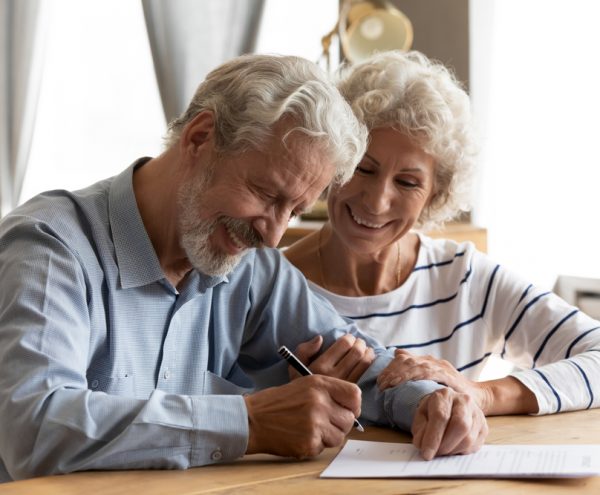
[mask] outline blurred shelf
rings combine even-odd
[[[452,239],[458,242],[472,241],[480,252],[487,252],[487,229],[475,226],[470,223],[455,222],[457,223],[449,223],[441,230],[428,231],[424,233],[433,238],[447,238]],[[288,246],[305,236],[318,229],[323,225],[323,221],[299,221],[287,229],[282,238],[279,247],[283,247]]]

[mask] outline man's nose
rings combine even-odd
[[[253,223],[253,227],[260,235],[263,241],[263,244],[268,247],[277,247],[288,226],[289,216],[272,214],[272,215],[267,216],[256,219]]]

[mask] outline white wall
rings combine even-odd
[[[600,277],[600,230],[597,218],[600,213],[600,156],[596,147],[600,130],[600,67],[598,63],[600,3],[583,0],[472,0],[472,53],[471,76],[474,107],[482,135],[481,178],[474,218],[476,222],[489,229],[489,253],[494,258],[536,284],[551,287],[559,273]]]
[[[322,51],[321,38],[335,26],[338,18],[338,0],[303,0],[299,2],[294,2],[287,0],[266,0],[256,50],[262,53],[277,53],[301,56],[315,62],[319,60]],[[331,50],[332,62],[339,59],[339,52],[337,43],[333,43]]]

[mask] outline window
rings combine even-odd
[[[29,164],[21,196],[21,202],[42,191],[56,188],[77,189],[118,173],[140,156],[154,156],[160,152],[166,125],[156,81],[141,3],[137,0],[47,0],[50,15],[44,72]],[[333,27],[337,19],[337,0],[306,0],[296,3],[266,0],[257,51],[300,55],[316,62],[321,52],[320,38]]]
[[[488,229],[488,251],[493,258],[537,285],[551,288],[559,273],[592,277],[600,277],[600,260],[597,247],[600,242],[600,230],[597,226],[598,198],[600,191],[600,159],[596,148],[600,110],[600,67],[596,62],[600,36],[597,24],[600,14],[600,3],[583,0],[564,2],[553,0],[495,0],[471,3],[472,90],[475,113],[482,133],[480,166],[482,174],[474,216],[476,222]]]
[[[74,0],[53,0],[51,4],[45,63],[29,164],[21,196],[21,202],[44,190],[56,188],[77,189],[118,173],[140,156],[156,154],[161,150],[161,138],[166,128],[152,62],[140,1],[106,0],[102,2]]]

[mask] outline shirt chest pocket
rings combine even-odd
[[[239,386],[226,379],[208,371],[201,372],[203,376],[201,381],[202,385],[202,389],[199,393],[199,395],[242,395],[246,393],[250,393],[253,389]]]

